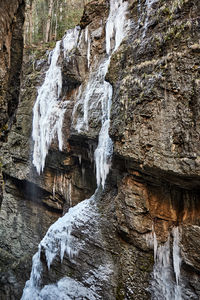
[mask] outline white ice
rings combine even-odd
[[[167,240],[164,244],[158,245],[158,244],[155,232],[154,232],[147,237],[147,241],[148,245],[153,245],[154,249],[154,266],[152,276],[151,285],[150,289],[152,294],[152,299],[159,300],[182,300],[182,294],[181,287],[179,283],[180,279],[180,273],[181,261],[179,243],[180,236],[179,235],[179,227],[174,227],[172,231],[173,239],[173,245],[172,254],[171,256],[170,237],[170,233]]]
[[[102,124],[98,139],[98,145],[94,155],[96,168],[96,173],[97,185],[104,187],[106,178],[109,172],[113,150],[112,141],[109,135],[110,119],[110,113],[112,101],[112,86],[104,80],[109,67],[111,55],[117,50],[123,39],[126,36],[128,28],[128,21],[126,17],[126,13],[128,5],[128,1],[116,0],[110,0],[110,10],[106,25],[106,51],[107,55],[104,60],[100,64],[98,69],[91,73],[88,83],[85,89],[79,94],[80,98],[78,99],[74,109],[74,114],[81,102],[83,105],[83,118],[79,118],[76,122],[75,128],[79,133],[84,130],[89,130],[90,111],[98,110],[101,104],[101,120]],[[88,29],[85,32],[85,40],[88,41]]]
[[[45,164],[46,154],[47,156],[49,148],[56,135],[58,139],[59,149],[62,152],[63,144],[62,128],[64,116],[68,101],[63,102],[61,98],[62,86],[62,77],[61,68],[59,64],[59,58],[62,50],[64,51],[64,55],[67,60],[67,56],[71,50],[75,47],[78,39],[79,28],[76,27],[75,29],[67,31],[67,32],[63,39],[63,49],[61,41],[57,42],[51,58],[51,63],[48,71],[47,71],[43,85],[39,89],[37,98],[33,110],[33,124],[32,135],[34,143],[33,158],[33,163],[37,170],[39,174],[43,171]]]
[[[93,228],[96,220],[97,216],[95,201],[95,193],[91,198],[83,201],[74,207],[70,208],[68,212],[64,216],[60,218],[52,225],[51,225],[42,241],[40,243],[38,247],[38,251],[33,257],[33,261],[31,274],[30,278],[27,282],[23,292],[22,300],[31,300],[30,295],[40,295],[41,290],[40,285],[41,277],[43,269],[42,264],[40,260],[41,250],[45,253],[46,260],[48,268],[50,269],[51,265],[56,257],[60,257],[61,263],[65,255],[67,255],[68,259],[72,261],[77,256],[79,252],[84,246],[84,241],[73,236],[72,231],[74,226],[81,228],[83,225],[86,235],[88,229],[84,225],[88,223],[93,224]],[[39,298],[32,298],[35,299],[41,299]]]

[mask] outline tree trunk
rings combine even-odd
[[[50,34],[51,22],[52,15],[53,5],[54,0],[49,0],[48,10],[48,14],[46,28],[46,32],[45,41],[46,43],[49,42],[50,38]]]
[[[59,9],[58,4],[58,0],[56,0],[56,11],[55,15],[56,13],[56,18],[55,31],[54,36],[55,34],[55,42],[57,39],[57,35],[58,21],[58,17]]]
[[[29,42],[31,46],[33,39],[33,34],[32,36],[33,32],[33,15],[32,17],[33,13],[33,1],[30,1],[29,17]]]

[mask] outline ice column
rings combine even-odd
[[[179,242],[180,238],[179,227],[174,227],[172,231],[173,237],[173,262],[174,272],[176,280],[175,293],[175,300],[180,300],[182,299],[181,294],[181,288],[179,284],[180,278],[181,259],[180,252]]]

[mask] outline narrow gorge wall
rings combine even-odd
[[[23,47],[23,28],[24,16],[25,4],[23,0],[14,0],[10,1],[1,1],[0,10],[1,17],[0,24],[1,29],[0,34],[0,60],[1,64],[0,71],[0,103],[1,107],[0,120],[0,132],[1,140],[4,139],[5,134],[10,124],[18,104],[19,93],[20,87],[20,75],[22,63]]]
[[[4,142],[6,139],[7,133],[10,126],[12,122],[18,103],[19,94],[20,86],[20,75],[22,62],[23,50],[23,32],[24,12],[25,6],[24,1],[2,1],[0,5],[0,12],[1,16],[0,25],[1,30],[0,31],[0,148],[3,140]],[[3,184],[1,170],[2,159],[0,156],[0,202],[2,199],[2,186]]]
[[[15,118],[15,115],[19,100],[20,86],[20,80],[23,52],[23,28],[24,18],[25,2],[22,0],[15,0],[7,1],[2,0],[0,3],[0,16],[1,14],[0,23],[0,149],[7,138],[8,132]],[[8,266],[14,263],[11,252],[5,250],[0,246],[0,299],[15,299],[15,294],[10,292],[8,285],[5,289],[4,284],[7,280],[4,276],[4,271],[9,269],[8,274],[10,271],[10,279],[12,282],[12,275]],[[4,158],[0,154],[0,202],[2,205],[3,197],[3,191],[4,181],[2,177],[2,171],[1,169]],[[15,237],[3,234],[4,238],[12,243]],[[1,221],[1,234],[3,229]]]
[[[199,71],[200,51],[200,5],[198,0],[170,1],[153,0],[107,1],[92,1],[86,6],[79,27],[68,32],[50,55],[44,51],[39,59],[24,60],[23,77],[20,93],[20,101],[15,121],[1,150],[5,185],[0,216],[0,266],[1,270],[0,285],[0,299],[20,299],[26,281],[31,278],[27,285],[35,283],[33,273],[30,278],[31,260],[40,241],[51,224],[63,215],[63,226],[59,227],[55,223],[41,244],[33,263],[43,266],[36,291],[44,296],[63,295],[72,297],[71,285],[77,292],[75,299],[149,299],[200,299],[199,279],[200,201],[200,141],[199,137],[200,77]],[[39,176],[32,162],[35,144],[32,139],[33,108],[39,88],[44,81],[55,51],[59,51],[56,64],[62,75],[61,90],[57,100],[59,113],[63,113],[62,134],[62,148],[60,144],[59,126],[47,153],[44,170]],[[112,51],[106,79],[113,87],[110,127],[109,132],[113,142],[113,152],[111,169],[104,188],[96,190],[95,151],[99,142],[102,123],[109,117],[104,114],[106,104],[102,100],[105,96],[103,66]],[[121,16],[127,19],[126,35],[120,46],[116,48],[118,27],[124,25],[118,21],[113,29],[108,20],[110,7],[115,4],[118,9],[125,4],[126,10]],[[58,232],[68,238],[65,245],[67,249],[63,257],[58,254],[60,250]],[[54,258],[48,270],[49,259],[47,250],[54,253]],[[53,128],[59,118],[50,119]],[[106,33],[109,28],[111,33],[108,41]],[[75,207],[65,215],[70,207]]]

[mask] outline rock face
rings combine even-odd
[[[181,299],[196,299],[200,298],[199,275],[200,267],[199,263],[200,189],[199,180],[200,176],[199,101],[200,80],[199,73],[200,39],[199,32],[200,20],[198,14],[200,9],[198,0],[170,1],[167,4],[160,0],[144,1],[125,1],[127,8],[126,17],[129,21],[129,29],[122,43],[112,56],[106,78],[113,88],[110,127],[109,131],[113,141],[113,155],[111,171],[107,179],[105,189],[99,188],[95,195],[95,201],[88,209],[82,201],[94,194],[96,187],[94,155],[104,117],[101,99],[105,95],[101,88],[104,77],[98,69],[108,57],[106,34],[106,23],[112,1],[93,1],[86,6],[80,25],[77,44],[67,53],[64,37],[61,43],[60,54],[58,61],[62,75],[62,90],[58,100],[63,103],[67,102],[62,128],[63,138],[63,148],[59,151],[59,139],[56,135],[49,149],[43,173],[39,177],[32,162],[34,144],[31,137],[32,127],[32,111],[39,87],[44,80],[45,74],[49,67],[47,53],[41,53],[40,59],[24,61],[23,76],[16,119],[1,150],[5,185],[0,216],[0,263],[1,275],[0,299],[20,299],[25,282],[30,277],[31,257],[37,250],[37,246],[48,228],[61,214],[67,212],[69,207],[76,206],[67,214],[72,218],[70,230],[63,225],[61,233],[73,241],[79,251],[77,256],[71,258],[68,247],[62,260],[56,242],[51,250],[56,254],[49,271],[47,267],[49,259],[46,251],[51,248],[44,240],[39,250],[42,269],[39,282],[36,287],[36,293],[40,290],[44,298],[57,293],[73,298],[72,291],[67,287],[69,283],[77,290],[76,299],[121,299],[159,299],[153,286],[160,268],[157,253],[163,256],[161,244],[169,252],[170,284],[175,293],[181,293]],[[4,106],[8,116],[12,117],[16,103],[11,96],[11,112]],[[83,206],[84,219],[79,215],[75,215],[78,203]],[[7,87],[16,75],[12,74],[10,81],[4,76],[4,90],[8,91]],[[112,33],[111,48],[118,42]],[[181,256],[182,262],[179,275],[179,260]],[[179,227],[177,239],[175,234],[177,226]],[[152,248],[152,235],[154,246],[154,258]],[[1,126],[9,119],[6,117]],[[32,275],[30,283],[35,281]]]
[[[183,1],[180,5],[179,1],[171,1],[167,3],[160,1],[151,1],[148,8],[142,0],[139,10],[137,4],[133,3],[131,10],[133,17],[133,31],[127,42],[125,41],[122,48],[112,59],[108,78],[114,86],[115,93],[113,97],[111,135],[115,142],[115,154],[132,162],[135,167],[147,174],[158,173],[170,182],[186,186],[191,188],[198,187],[199,177],[199,108],[199,69],[198,65],[199,57],[199,17],[197,11],[199,7],[199,2]]]
[[[2,0],[0,4],[0,12],[1,16],[0,25],[1,30],[0,31],[0,146],[6,138],[8,129],[13,120],[14,114],[18,104],[18,100],[20,87],[20,75],[22,62],[23,50],[23,33],[24,11],[25,4],[23,0],[18,0],[6,1]],[[3,184],[1,172],[1,161],[0,164],[0,202],[2,198],[2,184]]]
[[[2,17],[0,21],[0,25],[1,29],[0,34],[0,97],[0,105],[1,109],[0,118],[0,134],[1,140],[4,139],[4,135],[9,125],[13,118],[16,109],[18,104],[19,91],[20,83],[20,75],[22,62],[23,48],[23,30],[24,14],[25,4],[23,0],[18,0],[6,1],[2,0],[0,6],[0,13]]]

